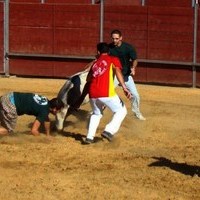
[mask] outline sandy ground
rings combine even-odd
[[[90,110],[89,104],[83,105],[80,111],[68,117],[65,123],[64,132],[59,134],[54,130],[51,138],[47,138],[43,133],[38,137],[29,135],[30,126],[34,119],[32,116],[25,116],[19,117],[16,132],[13,136],[0,137],[0,199],[5,200],[62,200],[81,199],[85,200],[92,199],[121,200],[125,199],[142,200],[200,200],[200,120],[200,89],[189,88],[167,87],[144,85],[137,84],[138,89],[141,97],[141,109],[147,121],[140,121],[135,118],[131,112],[129,102],[123,96],[120,89],[118,89],[119,94],[125,100],[128,110],[128,114],[113,142],[109,143],[104,140],[92,145],[86,146],[81,144],[81,140],[86,136],[87,126]],[[0,95],[12,91],[33,92],[45,95],[50,98],[55,96],[65,81],[60,79],[0,78]],[[102,120],[96,136],[99,138],[104,126],[111,116],[109,110],[105,110],[104,118]],[[54,121],[53,115],[51,120]]]

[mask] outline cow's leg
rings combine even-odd
[[[56,127],[58,131],[59,131],[63,130],[65,118],[66,118],[69,107],[67,104],[65,107],[61,109],[61,111],[56,114]]]

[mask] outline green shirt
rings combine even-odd
[[[112,42],[110,45],[110,54],[114,56],[116,56],[120,59],[122,66],[122,74],[125,76],[129,75],[131,71],[130,69],[131,63],[131,61],[133,61],[137,59],[137,54],[135,48],[131,45],[127,43],[123,42],[122,42],[121,46],[114,46],[114,45]]]
[[[31,93],[23,93],[15,92],[13,93],[14,97],[14,100],[18,116],[19,115],[24,115],[22,114],[32,115],[36,116],[36,119],[42,123],[43,122],[48,120],[49,109],[48,100],[46,97]]]

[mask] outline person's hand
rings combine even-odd
[[[40,133],[38,132],[34,132],[32,130],[30,134],[34,136],[40,136]]]
[[[129,99],[131,99],[133,97],[129,90],[125,87],[123,89],[125,96]]]
[[[136,72],[135,71],[135,67],[132,67],[131,69],[131,73],[129,73],[133,76],[134,76]]]
[[[46,135],[46,138],[47,142],[52,142],[54,139],[55,138],[51,135]]]

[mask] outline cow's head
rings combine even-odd
[[[64,109],[63,107],[60,112],[57,112],[56,117],[56,127],[58,131],[59,129],[59,131],[63,129],[63,124],[66,117],[69,106],[67,103],[68,95],[68,94],[72,87],[73,89],[73,84],[71,80],[72,79],[68,79],[60,90],[57,97],[63,102],[65,106],[64,105]]]

